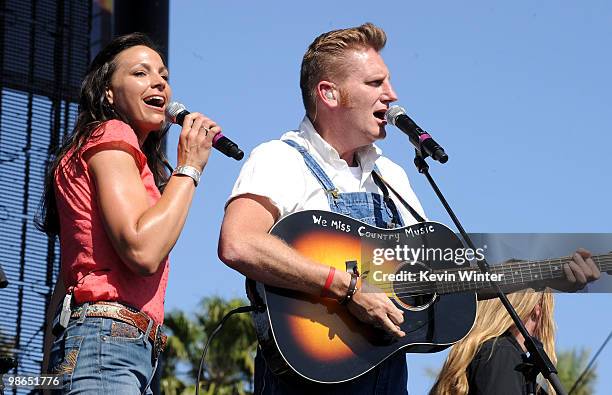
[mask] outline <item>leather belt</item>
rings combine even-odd
[[[102,301],[87,305],[87,309],[85,313],[85,317],[100,317],[109,318],[124,322],[134,326],[144,333],[147,333],[148,326],[152,320],[148,315],[143,312],[131,309],[126,306],[116,302],[106,302]],[[161,326],[153,321],[151,329],[149,332],[149,338],[153,345],[156,359],[164,349],[167,341],[167,336],[162,333]],[[71,318],[78,318],[81,316],[83,307],[78,307],[71,312]]]

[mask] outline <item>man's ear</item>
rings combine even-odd
[[[335,107],[338,103],[338,96],[335,85],[334,83],[327,81],[320,81],[317,85],[317,95],[319,99],[329,106]]]

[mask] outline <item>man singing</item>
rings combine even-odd
[[[423,220],[425,215],[403,169],[384,156],[374,142],[386,136],[384,114],[397,97],[390,82],[389,72],[380,54],[386,42],[386,32],[370,23],[357,27],[326,32],[315,39],[303,57],[300,84],[306,115],[297,130],[285,133],[281,138],[258,146],[243,167],[227,204],[220,237],[219,256],[226,264],[252,279],[273,286],[291,289],[318,296],[323,294],[342,302],[359,320],[376,326],[399,338],[405,335],[399,326],[404,320],[402,311],[382,292],[363,292],[364,287],[354,273],[338,271],[301,255],[278,238],[268,233],[275,223],[289,214],[304,210],[324,210],[343,214],[377,227],[388,228],[411,225]],[[399,352],[368,372],[348,382],[333,384],[301,383],[272,374],[260,352],[256,357],[255,394],[406,394],[407,374],[405,355]],[[400,201],[389,186],[405,200]]]

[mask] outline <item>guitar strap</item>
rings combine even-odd
[[[384,195],[388,196],[389,193],[388,190],[391,190],[398,199],[410,213],[418,222],[423,222],[427,221],[406,201],[389,183],[387,183],[384,179],[379,173],[378,169],[375,168],[372,172],[373,179],[377,186],[382,190]]]

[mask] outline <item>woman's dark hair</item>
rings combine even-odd
[[[152,41],[143,33],[132,33],[114,38],[105,48],[100,51],[90,65],[81,86],[79,102],[79,114],[73,131],[65,140],[52,158],[48,167],[45,179],[45,189],[41,204],[40,210],[35,221],[37,228],[51,236],[59,234],[59,217],[56,202],[54,186],[54,175],[61,160],[70,151],[77,155],[84,144],[91,138],[93,133],[100,124],[111,119],[118,119],[128,123],[126,119],[116,112],[106,97],[106,92],[116,68],[116,58],[123,51],[135,46],[146,46],[156,51],[163,60],[163,56]],[[167,162],[162,149],[162,142],[166,129],[152,132],[148,136],[142,147],[143,152],[147,158],[148,165],[152,172],[158,189],[162,190],[168,177],[164,167]]]

